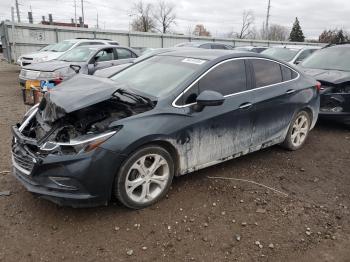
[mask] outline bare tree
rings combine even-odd
[[[251,37],[253,33],[253,29],[254,21],[255,20],[253,12],[250,10],[244,10],[242,20],[242,25],[240,31],[234,34],[234,36],[240,39],[244,39],[249,38]]]
[[[210,32],[208,31],[207,30],[204,26],[203,24],[197,24],[195,27],[194,32],[193,30],[193,35],[200,36],[211,36]]]
[[[273,24],[269,26],[268,35],[268,39],[274,41],[285,41],[287,40],[289,35],[289,31],[287,27],[281,25],[275,24]]]
[[[152,18],[153,5],[149,3],[145,3],[141,0],[139,2],[135,3],[132,10],[136,17],[132,22],[131,26],[133,31],[137,31],[146,32],[152,31],[155,27],[155,22],[153,16]]]
[[[163,0],[159,0],[159,1],[155,10],[154,11],[153,16],[159,27],[157,30],[162,33],[166,33],[169,32],[169,29],[172,24],[175,24],[176,15],[174,11],[175,6],[171,3],[167,3]]]

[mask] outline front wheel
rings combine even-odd
[[[300,111],[294,118],[291,123],[286,137],[284,142],[281,145],[290,150],[296,150],[302,147],[305,142],[310,130],[311,122],[309,114],[305,111]]]
[[[167,150],[161,147],[154,145],[141,148],[131,155],[124,163],[120,169],[115,180],[114,193],[118,200],[127,207],[134,209],[140,209],[152,205],[164,196],[167,192],[171,184],[174,174],[174,163],[172,157]]]

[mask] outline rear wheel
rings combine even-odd
[[[147,146],[138,150],[129,157],[124,163],[120,169],[115,181],[114,194],[121,203],[130,208],[137,209],[143,208],[152,205],[164,196],[170,187],[174,174],[174,166],[172,158],[168,151],[161,147],[157,146]]]
[[[282,145],[286,148],[290,150],[296,150],[302,147],[305,142],[310,130],[311,122],[309,114],[305,111],[300,111],[294,118],[291,123],[286,137],[285,140]]]

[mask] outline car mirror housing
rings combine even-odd
[[[95,69],[95,64],[89,64],[87,65],[88,69],[88,74],[91,75],[94,73]]]
[[[223,104],[225,100],[225,99],[223,95],[215,91],[205,90],[197,97],[196,101],[198,106],[202,108],[208,106],[219,106]]]

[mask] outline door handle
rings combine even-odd
[[[289,89],[291,90],[286,91],[286,94],[291,94],[297,91],[293,89]]]
[[[239,109],[247,109],[251,107],[253,105],[251,103],[247,102],[242,104],[239,106]]]

